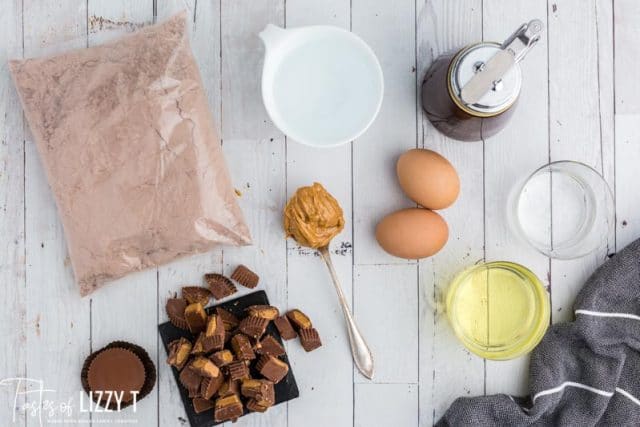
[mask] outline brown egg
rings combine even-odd
[[[451,205],[457,199],[460,188],[460,181],[456,171],[449,161],[439,154],[433,151],[424,149],[412,149],[401,155],[397,162],[397,174],[400,185],[406,195],[418,204],[430,209],[442,209]]]
[[[448,238],[448,226],[440,215],[430,210],[421,208],[409,208],[397,211],[386,216],[379,222],[376,228],[376,238],[381,247],[390,254],[404,259],[418,259],[431,256],[438,252],[445,244]]]

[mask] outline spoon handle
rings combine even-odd
[[[327,247],[323,247],[318,249],[329,270],[345,319],[353,358],[357,368],[363,375],[369,379],[373,378],[374,371],[373,358],[371,353],[351,314],[348,304],[340,284]]]

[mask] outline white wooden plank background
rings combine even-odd
[[[27,377],[43,379],[47,388],[58,390],[53,399],[78,398],[80,365],[88,353],[118,338],[142,344],[158,364],[158,386],[140,405],[136,414],[73,414],[72,418],[98,423],[135,420],[142,426],[186,425],[186,418],[155,327],[166,319],[164,300],[185,284],[201,283],[203,272],[230,272],[240,261],[258,270],[271,300],[283,309],[299,306],[310,313],[323,336],[323,349],[307,355],[294,343],[286,343],[301,392],[301,398],[239,423],[248,426],[405,426],[434,424],[456,396],[502,392],[525,394],[527,386],[527,357],[507,362],[487,362],[469,353],[456,341],[443,313],[434,304],[457,270],[481,260],[509,259],[529,266],[550,287],[553,322],[572,319],[572,302],[583,281],[606,257],[605,251],[576,261],[552,261],[525,246],[508,231],[503,210],[511,183],[549,160],[571,159],[582,161],[601,171],[616,194],[616,234],[610,237],[609,254],[640,236],[640,183],[636,177],[640,156],[640,85],[636,77],[640,50],[640,2],[633,0],[397,0],[114,0],[6,0],[0,4],[0,265],[0,296],[6,308],[0,311],[0,378]],[[256,242],[251,248],[224,248],[127,277],[82,300],[73,282],[60,221],[6,66],[7,59],[40,55],[67,47],[89,46],[183,9],[187,8],[193,45],[240,200]],[[261,102],[259,86],[263,49],[256,35],[268,22],[287,27],[329,23],[355,32],[369,43],[379,58],[385,74],[385,97],[380,115],[369,131],[352,144],[325,150],[307,148],[287,138],[270,122]],[[548,27],[542,40],[523,64],[524,86],[517,113],[505,131],[480,143],[459,143],[439,135],[424,116],[418,102],[421,79],[437,55],[477,40],[501,40],[520,24],[536,16]],[[450,241],[435,257],[415,263],[391,258],[376,246],[372,231],[378,219],[397,208],[412,205],[395,183],[394,162],[398,154],[414,146],[434,149],[449,158],[460,174],[463,192],[455,205],[442,213],[450,225]],[[281,236],[281,212],[286,199],[297,187],[319,180],[341,201],[348,224],[334,242],[334,261],[348,298],[376,356],[377,377],[370,383],[353,369],[337,302],[320,258]],[[0,425],[39,425],[38,418],[13,413],[13,388],[0,386]],[[553,199],[554,212],[561,211],[561,201]]]

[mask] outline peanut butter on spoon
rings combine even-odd
[[[328,248],[330,241],[343,230],[345,222],[342,209],[334,197],[326,191],[320,183],[315,183],[311,186],[299,188],[287,203],[284,212],[284,227],[288,237],[292,237],[301,245],[312,248],[317,249],[328,267],[346,321],[352,355],[355,363],[360,372],[370,380],[373,376],[373,359],[370,351],[353,318],[338,279],[337,274],[331,260]]]
[[[315,183],[311,186],[299,188],[287,203],[284,213],[284,227],[288,237],[292,237],[301,245],[315,249],[327,246],[332,239],[343,230],[345,222],[342,209],[334,197],[326,191],[320,183]]]

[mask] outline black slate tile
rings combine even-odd
[[[246,308],[253,305],[270,305],[265,291],[258,291],[205,309],[208,315],[214,312],[216,307],[223,308],[240,318],[244,317]],[[220,424],[213,421],[213,409],[197,414],[194,411],[192,403],[185,388],[179,383],[179,371],[173,367],[174,378],[179,388],[183,404],[191,426],[196,427],[208,427]],[[299,397],[299,391],[286,354],[280,358],[289,365],[289,371],[286,377],[275,386],[276,405]],[[168,351],[168,345],[173,341],[182,337],[195,341],[195,336],[188,331],[175,327],[169,321],[158,326],[159,332],[166,351]],[[273,335],[281,345],[282,340],[277,329],[271,321],[265,333]],[[252,376],[259,378],[259,373],[252,368]],[[245,415],[249,412],[245,410]]]

